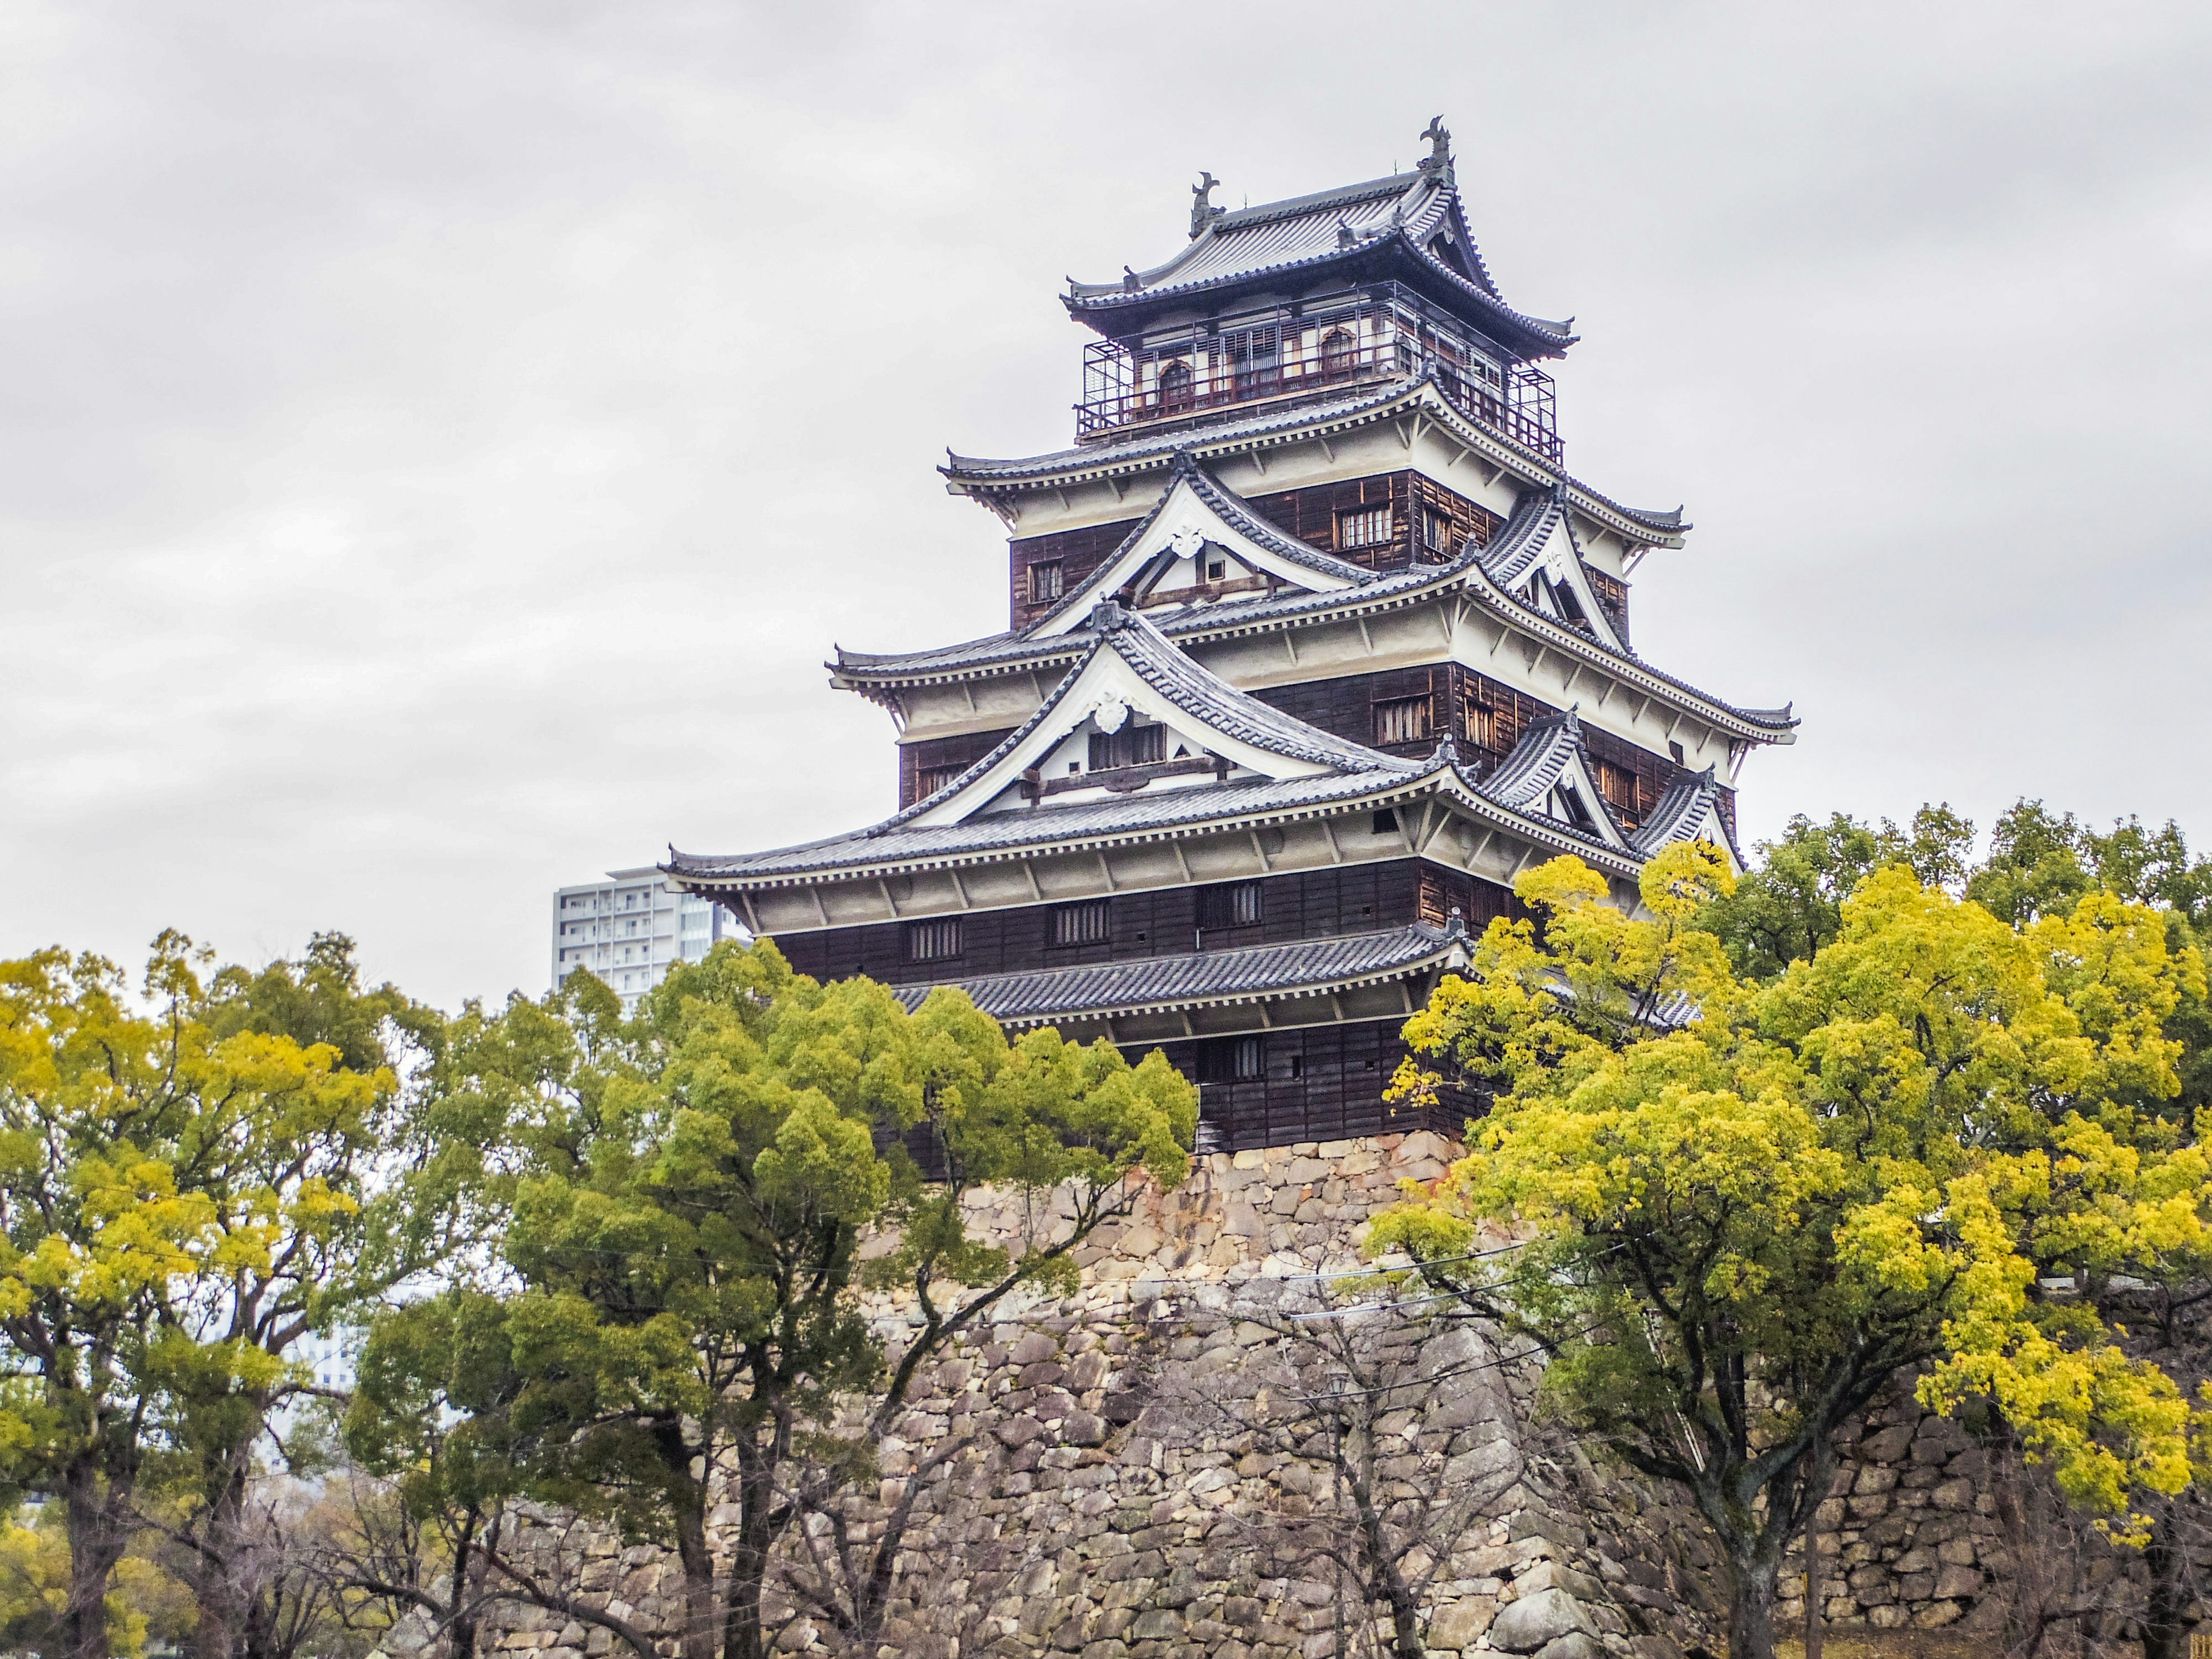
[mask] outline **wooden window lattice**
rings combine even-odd
[[[905,958],[911,963],[922,963],[957,957],[962,954],[963,939],[962,923],[957,918],[908,922],[904,925]]]
[[[1431,700],[1425,696],[1379,702],[1374,705],[1375,743],[1384,747],[1426,740],[1431,732]]]
[[[1109,900],[1100,899],[1057,906],[1052,912],[1052,943],[1055,945],[1072,945],[1103,942],[1110,937]]]

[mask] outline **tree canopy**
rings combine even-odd
[[[1819,858],[1783,858],[1774,881],[1834,927],[1762,980],[1737,965],[1771,963],[1771,947],[1713,929],[1735,885],[1717,848],[1676,847],[1646,866],[1640,919],[1606,905],[1603,881],[1571,858],[1528,873],[1518,889],[1544,922],[1493,922],[1465,976],[1448,980],[1407,1031],[1414,1053],[1394,1086],[1415,1097],[1453,1076],[1494,1091],[1466,1158],[1431,1190],[1377,1222],[1371,1244],[1410,1252],[1426,1273],[1547,1345],[1551,1397],[1632,1466],[1685,1487],[1720,1535],[1730,1568],[1734,1652],[1765,1655],[1781,1550],[1827,1490],[1833,1434],[1899,1366],[1928,1364],[1923,1398],[1948,1408],[1970,1393],[1993,1400],[2072,1495],[2136,1531],[2142,1496],[2176,1492],[2191,1480],[2191,1408],[2168,1375],[2128,1350],[2089,1302],[2046,1293],[2049,1275],[2171,1245],[2194,1250],[2211,1192],[2200,1152],[2172,1133],[2165,1109],[2181,1091],[2182,1045],[2163,1029],[2185,1001],[2203,998],[2203,966],[2193,944],[2170,942],[2167,915],[2100,888],[2021,928],[1916,875],[1909,849],[1807,825],[1796,848],[1867,866],[1823,893]],[[1522,1231],[1526,1243],[1486,1255],[1484,1224]]]

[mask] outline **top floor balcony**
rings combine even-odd
[[[1163,423],[1194,422],[1229,410],[1243,416],[1263,408],[1429,375],[1459,411],[1557,465],[1561,459],[1553,378],[1528,363],[1499,362],[1468,341],[1444,314],[1396,283],[1384,283],[1336,302],[1306,302],[1133,339],[1093,341],[1085,349],[1084,398],[1076,404],[1079,441],[1093,441]]]

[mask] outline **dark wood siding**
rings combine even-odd
[[[1262,689],[1254,696],[1323,730],[1370,746],[1378,746],[1376,705],[1425,695],[1431,699],[1431,734],[1425,740],[1387,745],[1387,751],[1411,758],[1427,754],[1448,729],[1478,775],[1485,775],[1505,758],[1530,723],[1560,712],[1554,707],[1454,663]],[[1618,814],[1632,829],[1650,812],[1679,769],[1673,762],[1585,723],[1584,742],[1593,759],[1611,774],[1607,794]],[[1733,801],[1724,791],[1723,812],[1733,813]]]
[[[1010,626],[1018,629],[1050,611],[1058,600],[1034,604],[1030,598],[1029,566],[1033,563],[1057,560],[1062,566],[1062,592],[1070,593],[1094,574],[1140,520],[1130,520],[1077,530],[1010,541]]]
[[[1408,471],[1248,497],[1248,504],[1285,531],[1318,548],[1371,569],[1402,568],[1419,556],[1436,562],[1455,554],[1467,539],[1485,546],[1503,522],[1494,513],[1417,473]],[[1361,548],[1339,549],[1336,522],[1342,513],[1385,505],[1392,508],[1395,534],[1389,544]],[[1421,514],[1416,507],[1425,508],[1447,521],[1451,528],[1449,548],[1432,550],[1421,548]]]
[[[1273,687],[1252,692],[1254,696],[1309,724],[1362,744],[1379,747],[1376,706],[1425,696],[1431,702],[1429,735],[1424,739],[1387,745],[1385,752],[1413,759],[1433,750],[1437,738],[1452,727],[1454,707],[1451,693],[1457,671],[1455,665],[1444,664]]]
[[[1200,885],[1112,896],[1108,938],[1094,943],[1053,945],[1052,904],[967,913],[959,958],[918,963],[905,961],[901,922],[788,933],[775,940],[797,970],[825,980],[864,974],[887,983],[932,983],[988,975],[1349,934],[1407,925],[1422,915],[1423,872],[1449,884],[1450,899],[1475,925],[1513,902],[1505,890],[1419,860],[1404,859],[1261,878],[1262,919],[1255,925],[1200,930]]]
[[[1007,729],[918,742],[898,746],[899,804],[902,810],[933,790],[923,788],[924,775],[955,767],[963,768],[992,751],[1008,734]]]
[[[1629,586],[1626,581],[1585,564],[1583,569],[1609,621],[1624,644],[1629,642],[1628,602]]]
[[[1457,1137],[1480,1105],[1466,1098],[1433,1112],[1384,1103],[1383,1093],[1407,1051],[1400,1032],[1403,1021],[1395,1019],[1263,1033],[1263,1077],[1252,1081],[1201,1084],[1199,1143],[1200,1150],[1231,1152],[1431,1128]],[[1133,1062],[1156,1047],[1186,1076],[1197,1076],[1202,1069],[1201,1040],[1128,1047],[1125,1051]]]

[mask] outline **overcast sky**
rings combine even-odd
[[[1067,443],[1083,336],[1054,295],[1178,247],[1198,168],[1233,206],[1367,179],[1413,161],[1428,117],[1444,112],[1478,238],[1510,302],[1583,333],[1558,378],[1570,469],[1620,500],[1688,507],[1696,532],[1638,570],[1636,638],[1651,660],[1737,702],[1797,702],[1802,740],[1747,769],[1744,827],[1771,834],[1794,811],[1895,814],[1944,797],[1984,822],[2023,792],[2097,816],[2172,817],[2212,844],[2203,644],[2212,605],[2203,496],[2212,418],[2212,9],[2201,5],[887,4],[14,1],[0,32],[0,955],[56,942],[131,958],[166,925],[248,960],[296,951],[315,928],[355,934],[371,972],[444,1004],[546,986],[551,889],[663,854],[773,846],[871,822],[895,803],[889,719],[825,683],[829,649],[927,647],[1004,627],[1003,530],[935,474],[944,450],[1013,456]]]

